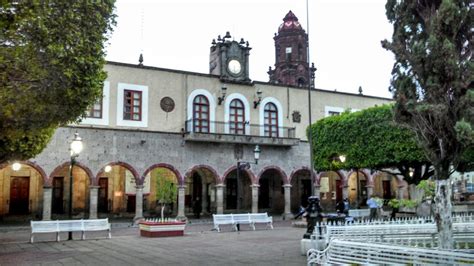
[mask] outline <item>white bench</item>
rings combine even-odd
[[[264,223],[273,230],[273,218],[266,213],[248,213],[246,214],[213,214],[214,228],[220,233],[220,225],[232,225],[232,228],[237,231],[240,224],[249,224],[254,231],[255,229],[255,223]]]
[[[370,216],[370,209],[350,209],[348,213],[348,216],[356,218],[361,217],[366,217]]]
[[[111,229],[110,224],[107,219],[89,219],[87,220],[67,220],[45,221],[31,221],[31,233],[30,242],[33,243],[34,239],[34,234],[41,233],[56,233],[56,241],[60,241],[60,232],[82,232],[81,239],[84,240],[86,231],[108,231],[108,238],[111,239]]]

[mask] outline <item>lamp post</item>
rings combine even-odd
[[[69,200],[68,213],[69,219],[72,219],[72,214],[73,186],[73,169],[75,162],[76,164],[76,159],[79,155],[83,148],[83,146],[82,139],[80,138],[78,133],[77,132],[74,134],[74,138],[72,141],[70,145],[70,161],[69,174],[70,178],[69,183]],[[68,240],[72,240],[72,232],[71,230],[68,234]]]
[[[254,150],[254,156],[255,162],[239,161],[238,159],[237,163],[237,167],[236,172],[237,181],[239,184],[240,176],[240,170],[243,169],[241,170],[249,169],[251,164],[256,164],[257,166],[260,155],[261,150],[257,144]],[[240,209],[240,205],[241,205],[239,197],[240,197],[240,193],[238,193],[237,204],[237,209]],[[239,188],[241,186],[238,186],[238,190]]]

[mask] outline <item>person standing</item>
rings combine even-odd
[[[370,217],[369,217],[372,221],[372,219],[376,219],[377,217],[378,204],[373,195],[372,194],[368,200],[367,199],[367,204],[370,209]]]

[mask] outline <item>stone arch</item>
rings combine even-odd
[[[75,162],[73,166],[78,167],[85,171],[89,178],[89,180],[90,184],[94,184],[94,176],[91,170],[86,166],[80,162]],[[50,174],[48,178],[48,185],[50,185],[51,181],[54,176],[58,174],[58,172],[62,170],[64,167],[68,167],[70,166],[70,162],[64,162],[55,168]]]
[[[254,184],[258,184],[258,180],[254,173],[249,169],[244,169],[240,171],[247,173],[246,174],[249,176],[250,180],[251,178],[251,183]],[[225,179],[228,177],[231,172],[236,170],[237,168],[237,166],[235,165],[227,169],[222,176],[221,180],[221,184],[223,184],[225,183]]]
[[[217,212],[217,191],[216,186],[222,182],[216,170],[211,166],[203,164],[197,164],[199,165],[194,165],[184,174],[183,183],[186,188],[184,197],[185,213],[191,214],[191,209],[196,219],[199,218],[201,214],[206,215]],[[198,215],[197,213],[198,208],[196,204],[200,204],[200,211]]]
[[[179,185],[183,185],[184,181],[184,180],[181,174],[178,169],[176,169],[173,165],[165,163],[156,163],[158,164],[153,164],[153,165],[147,168],[143,174],[140,179],[140,184],[144,184],[143,183],[147,174],[149,174],[153,169],[158,168],[165,168],[173,172],[177,179]]]
[[[258,175],[258,179],[257,181],[259,186],[258,201],[258,206],[259,210],[261,210],[272,213],[284,213],[284,185],[289,185],[288,178],[285,172],[279,167],[274,165],[270,165],[263,168]]]
[[[290,175],[289,182],[291,185],[291,191],[290,195],[291,199],[291,203],[290,208],[292,213],[297,213],[300,211],[300,207],[307,207],[307,201],[308,197],[312,195],[313,191],[314,184],[318,182],[318,175],[312,170],[314,179],[315,180],[311,180],[311,171],[309,167],[304,166],[293,170]]]
[[[278,172],[282,178],[284,184],[290,184],[290,181],[287,176],[285,172],[280,167],[272,165],[273,166],[267,166],[262,169],[257,176],[257,180],[256,181],[258,182],[264,172],[270,170],[274,170]]]
[[[97,174],[94,178],[94,185],[97,185],[97,181],[101,174],[102,175],[103,174],[106,166],[121,166],[125,168],[131,172],[134,177],[136,184],[140,184],[141,180],[138,173],[135,169],[134,167],[127,163],[126,162],[116,161],[117,162],[112,162],[105,165],[101,168],[100,169]]]
[[[41,176],[42,177],[44,186],[51,185],[50,182],[50,181],[45,171],[37,164],[33,162],[29,161],[18,161],[18,163],[26,165],[35,169]],[[0,164],[0,170],[12,164],[13,163],[2,163],[4,164]]]
[[[306,166],[302,166],[302,167],[295,169],[290,173],[288,183],[292,184],[291,183],[292,179],[299,173],[305,171],[311,173],[311,170]],[[315,178],[314,179],[315,183],[318,183],[319,185],[319,176],[313,169],[312,173]]]
[[[202,164],[198,164],[200,165],[195,165],[185,173],[182,181],[184,184],[184,180],[187,178],[192,177],[190,176],[194,173],[193,172],[199,169],[205,169],[212,173],[212,174],[215,178],[216,185],[217,184],[222,184],[222,178],[220,178],[216,170],[212,167],[208,165]]]

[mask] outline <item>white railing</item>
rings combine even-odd
[[[307,253],[307,265],[328,264],[395,264],[430,265],[434,264],[445,265],[474,264],[474,254],[456,251],[442,250],[410,247],[387,244],[350,241],[337,239],[333,239],[325,250],[320,251],[311,248]]]
[[[327,245],[333,239],[345,239],[375,242],[380,242],[404,245],[418,247],[436,247],[438,243],[437,228],[435,223],[426,223],[422,224],[394,224],[372,225],[338,226],[326,226],[326,231],[323,237]],[[474,243],[474,222],[466,223],[453,223],[453,236],[456,248],[468,248],[468,243]],[[316,240],[316,235],[311,237]]]
[[[320,222],[315,225],[315,231],[314,229],[315,235],[322,231],[322,235],[316,235],[315,238],[324,238],[325,236],[327,226],[346,226],[375,225],[381,225],[388,224],[386,225],[401,224],[419,224],[434,223],[434,217],[430,216],[425,217],[402,217],[388,220],[386,219],[372,219],[374,220],[366,219],[361,219],[355,220],[351,222],[343,222],[339,221],[335,222]],[[457,214],[452,216],[453,223],[474,222],[474,215],[470,213],[464,213],[462,214]],[[316,229],[321,228],[321,230],[316,230]]]

